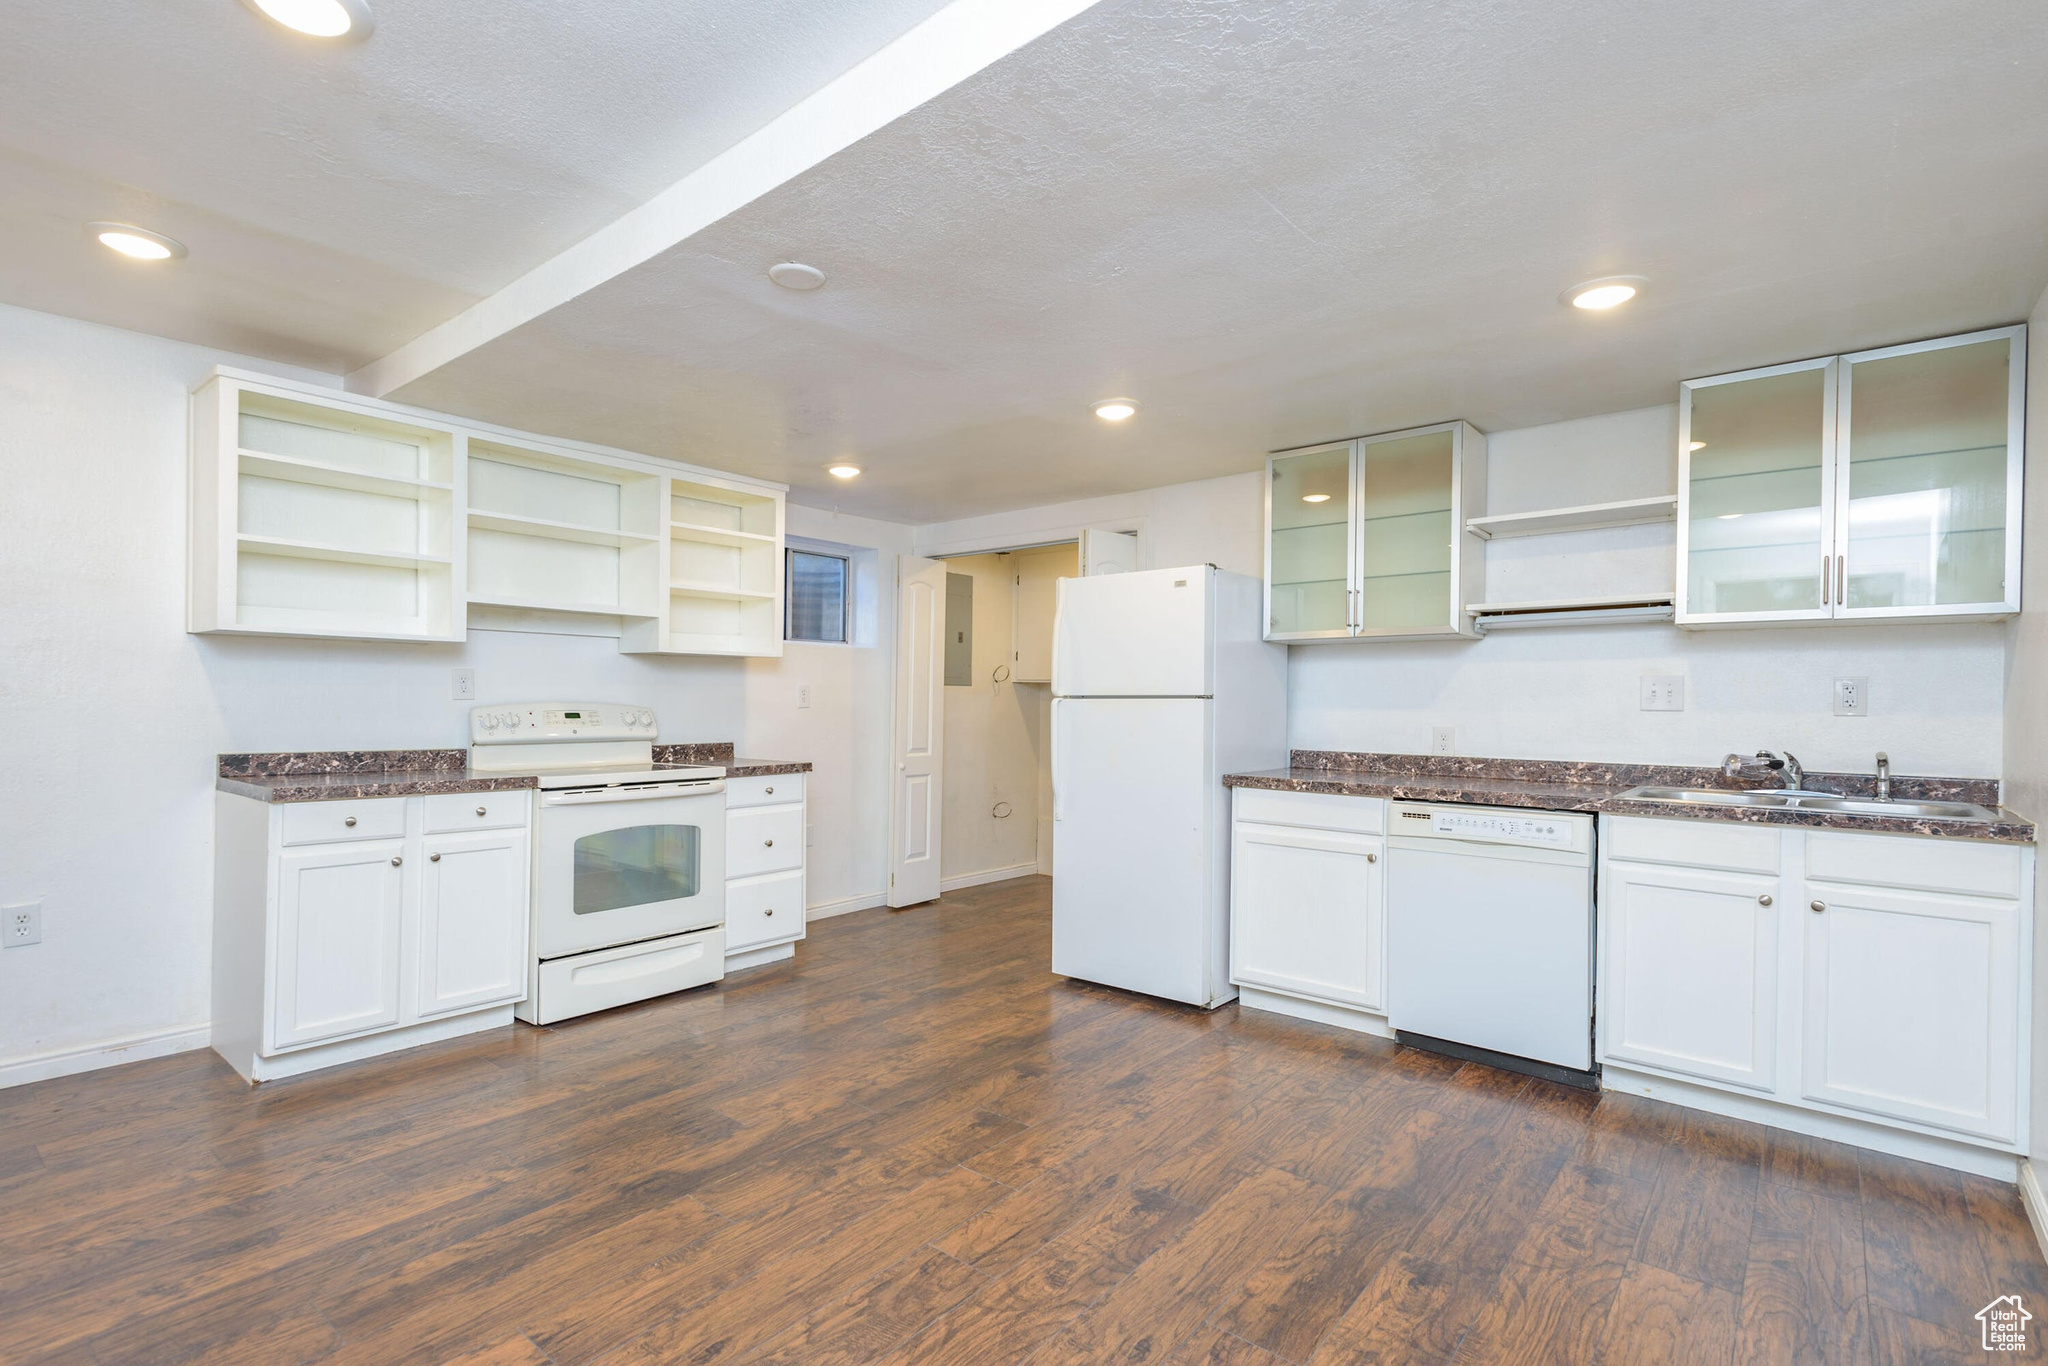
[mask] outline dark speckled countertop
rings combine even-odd
[[[1894,797],[1971,802],[1997,810],[1996,821],[1966,821],[1622,800],[1619,794],[1638,786],[1737,787],[1714,768],[1296,750],[1289,768],[1227,775],[1223,782],[1234,787],[1606,814],[1723,821],[2008,842],[2034,842],[2034,823],[2000,806],[1997,780],[1894,777]],[[1810,773],[1808,787],[1855,796],[1872,796],[1875,778],[1866,774]]]
[[[415,750],[296,752],[218,755],[216,790],[268,802],[297,802],[530,789],[538,786],[532,773],[480,773],[468,768],[466,750]],[[656,767],[721,766],[733,778],[809,772],[812,765],[806,762],[735,759],[732,743],[655,745]]]

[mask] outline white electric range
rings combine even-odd
[[[515,1013],[528,1023],[543,1024],[715,981],[724,976],[724,769],[716,766],[664,765],[652,758],[657,725],[651,709],[621,704],[548,702],[489,705],[471,709],[471,769],[534,774],[540,790],[534,818],[529,991]]]

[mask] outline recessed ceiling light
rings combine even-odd
[[[1690,451],[1696,451],[1705,447],[1707,443],[1703,441],[1694,440],[1689,442],[1687,449]]]
[[[282,26],[304,35],[324,39],[345,39],[351,42],[359,42],[368,37],[374,27],[374,19],[365,0],[242,0],[245,6]]]
[[[87,237],[122,255],[142,261],[159,261],[185,257],[187,248],[174,239],[130,224],[101,221],[86,224]]]
[[[811,291],[819,288],[827,281],[824,273],[816,267],[796,262],[782,262],[769,267],[767,274],[772,282],[784,288],[796,291]]]
[[[1118,397],[1104,400],[1093,405],[1093,411],[1099,418],[1113,423],[1125,421],[1134,415],[1140,409],[1135,399]]]
[[[1565,291],[1560,297],[1561,301],[1581,310],[1594,311],[1609,310],[1633,299],[1649,282],[1642,276],[1612,276],[1582,282]]]
[[[863,470],[858,466],[846,463],[839,463],[828,467],[828,472],[835,477],[844,480],[855,478],[861,474]]]
[[[1317,504],[1329,501],[1331,496],[1326,493],[1313,493],[1315,494],[1304,495],[1302,501],[1306,503]]]

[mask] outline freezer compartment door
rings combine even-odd
[[[1521,851],[1435,840],[1408,845],[1395,840],[1388,849],[1389,1021],[1395,1028],[1579,1070],[1591,1068],[1593,930],[1592,871],[1584,856],[1565,862],[1513,857]]]
[[[1228,999],[1221,898],[1209,875],[1211,703],[1197,699],[1057,699],[1053,702],[1053,773],[1055,810],[1052,969],[1066,976],[1207,1007]]]
[[[1056,695],[1078,697],[1200,697],[1214,693],[1210,625],[1213,619],[1214,571],[1205,566],[1059,580],[1057,588],[1052,688]]]

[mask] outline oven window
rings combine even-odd
[[[573,910],[578,916],[696,896],[700,874],[700,827],[686,825],[650,825],[604,831],[578,839],[574,844]]]

